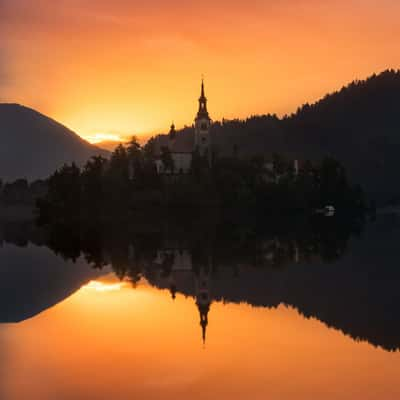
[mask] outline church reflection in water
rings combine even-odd
[[[155,259],[146,265],[142,272],[144,278],[156,287],[169,289],[173,300],[178,292],[193,296],[199,313],[199,322],[201,329],[203,342],[205,344],[208,321],[208,317],[213,299],[212,294],[212,288],[213,278],[218,279],[218,267],[214,263],[214,258],[211,252],[207,252],[208,247],[203,248],[203,253],[200,257],[197,251],[197,258],[188,247],[184,247],[182,241],[168,238],[163,242],[161,247],[157,250]],[[291,262],[295,264],[305,260],[296,242],[283,242],[276,238],[262,241],[258,245],[259,253],[256,262],[271,266],[280,264],[283,260],[287,263]],[[233,276],[238,274],[239,269],[251,270],[255,265],[245,264],[238,258],[236,262],[223,266],[229,269],[233,268]],[[130,244],[129,251],[129,261],[135,263],[134,253],[134,247]],[[318,257],[311,257],[313,262],[317,261]],[[311,261],[309,256],[306,261]]]
[[[191,252],[188,248],[183,248],[177,243],[169,241],[164,248],[158,250],[156,259],[154,263],[156,270],[155,276],[153,276],[153,283],[156,282],[158,286],[168,286],[173,300],[179,288],[179,281],[192,279],[194,283],[196,305],[198,309],[200,318],[200,324],[202,332],[202,338],[204,345],[206,340],[206,331],[208,323],[208,315],[212,301],[211,292],[211,276],[213,268],[212,257],[208,256],[207,264],[198,265],[194,266]]]
[[[225,224],[214,226],[189,223],[183,227],[176,223],[135,224],[127,226],[85,227],[53,226],[43,229],[27,224],[0,226],[0,235],[3,244],[11,243],[30,248],[25,261],[22,252],[6,245],[0,252],[0,262],[6,266],[0,273],[0,322],[17,322],[31,317],[61,301],[92,279],[96,279],[111,268],[118,278],[135,284],[144,278],[151,286],[170,291],[173,300],[179,293],[192,299],[198,310],[198,321],[202,339],[205,343],[210,313],[214,302],[246,303],[256,307],[274,308],[284,304],[294,308],[305,317],[313,317],[357,340],[365,340],[386,350],[400,349],[400,323],[397,317],[400,299],[397,283],[400,279],[398,244],[400,221],[391,217],[370,224],[362,235],[362,224],[345,221],[301,221],[297,224],[285,225],[263,224],[262,228],[248,224],[229,225]],[[42,254],[45,248],[50,248],[53,253]],[[34,282],[47,282],[38,285]]]

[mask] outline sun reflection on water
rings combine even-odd
[[[127,286],[127,282],[109,283],[107,283],[95,280],[92,280],[87,284],[82,287],[83,290],[93,290],[97,292],[103,292],[118,291]]]

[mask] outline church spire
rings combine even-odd
[[[201,87],[201,94],[199,100],[199,109],[198,113],[197,118],[209,118],[208,112],[207,109],[207,99],[205,95],[204,82],[204,78],[202,78]]]
[[[202,338],[203,344],[205,344],[206,338],[206,331],[208,324],[208,314],[210,310],[211,301],[210,290],[210,283],[209,278],[210,270],[204,267],[200,267],[200,269],[195,276],[196,284],[196,304],[199,312],[200,320],[200,324],[202,332]]]
[[[204,83],[204,78],[202,78],[201,91],[201,98],[204,99],[205,99]]]
[[[202,337],[203,345],[205,345],[206,339],[206,331],[208,323],[208,314],[210,307],[210,303],[202,304],[198,302],[197,303],[197,304],[200,316],[200,324],[202,331]]]
[[[201,156],[206,156],[208,159],[209,165],[211,165],[211,141],[210,130],[212,121],[208,114],[207,105],[207,99],[205,93],[205,89],[204,80],[202,77],[201,86],[201,91],[199,99],[199,108],[194,122],[195,134],[195,142],[194,149],[198,150]]]

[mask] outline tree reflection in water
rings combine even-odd
[[[170,289],[172,299],[179,292],[193,297],[198,308],[202,336],[205,341],[208,316],[213,300],[250,303],[255,306],[275,307],[283,303],[294,307],[307,317],[314,317],[356,339],[362,339],[388,350],[400,348],[400,325],[395,317],[400,301],[396,284],[400,277],[396,267],[398,223],[393,222],[387,230],[388,221],[380,221],[364,229],[364,221],[360,218],[301,218],[252,221],[237,218],[235,223],[207,215],[196,218],[184,216],[174,218],[146,218],[109,224],[89,223],[82,225],[56,224],[42,228],[29,224],[2,225],[1,240],[23,246],[32,243],[46,246],[65,259],[75,261],[81,256],[95,269],[101,270],[109,264],[120,279],[129,280],[134,287],[142,277],[156,287]]]

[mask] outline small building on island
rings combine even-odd
[[[199,155],[207,157],[210,161],[211,153],[211,139],[210,130],[212,122],[207,109],[207,99],[205,95],[204,81],[201,82],[201,94],[199,100],[199,108],[194,121],[194,135],[190,133],[177,135],[174,123],[172,123],[169,134],[158,136],[156,144],[156,167],[159,174],[171,175],[182,174],[188,174],[191,169],[192,160],[194,151],[198,151]]]
[[[213,136],[212,127],[212,121],[209,115],[207,107],[207,99],[205,92],[204,80],[201,81],[201,92],[198,100],[199,104],[197,113],[195,117],[193,126],[185,128],[178,133],[173,122],[168,134],[158,135],[155,141],[155,162],[157,173],[172,178],[190,174],[194,154],[204,157],[211,166],[212,155],[215,154],[218,146],[218,155],[224,154],[228,155],[229,150],[225,149],[216,143],[218,138]],[[266,182],[273,182],[278,183],[281,179],[290,174],[296,177],[299,175],[302,165],[299,160],[281,160],[277,162],[272,155],[268,156],[264,155],[264,178]],[[233,150],[234,157],[238,157]],[[234,143],[233,148],[237,147]]]

